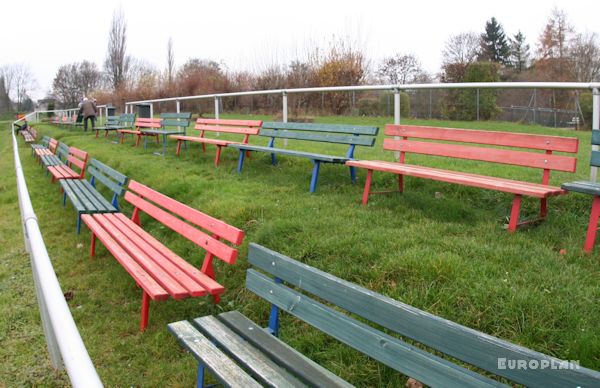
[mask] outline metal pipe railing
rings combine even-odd
[[[33,278],[43,327],[52,365],[56,369],[61,369],[64,365],[72,385],[76,387],[102,387],[103,385],[91,360],[72,316],[49,257],[30,199],[20,159],[15,132],[15,124],[36,115],[36,111],[12,123],[12,137],[19,204],[26,249],[30,256]]]

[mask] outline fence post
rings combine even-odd
[[[480,121],[480,90],[481,89],[477,88],[476,99],[477,97],[476,104],[476,109],[477,121]]]
[[[593,92],[593,111],[592,126],[592,130],[600,130],[600,89],[594,87]],[[590,180],[596,183],[597,179],[597,169],[599,168],[595,167],[591,167]],[[599,151],[599,145],[593,145],[592,148],[593,151]]]
[[[288,96],[286,91],[282,91],[282,118],[283,122],[287,123],[288,121]],[[283,142],[284,147],[287,147],[288,143],[288,139],[286,137]]]
[[[150,103],[150,115],[152,119],[154,117],[153,104],[154,103]]]
[[[176,100],[176,112],[179,113],[180,113],[180,101],[178,100]]]
[[[400,88],[396,88],[395,90],[394,88],[394,124],[398,125],[399,123],[400,125],[401,115],[400,113],[401,107]],[[399,151],[394,153],[396,161],[400,159],[400,155]],[[395,136],[394,139],[399,140],[399,137]]]

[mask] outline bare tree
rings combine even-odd
[[[471,32],[464,33],[461,33],[450,37],[446,42],[443,51],[443,64],[452,64],[467,65],[475,61],[478,55],[480,47],[480,37],[477,33]]]
[[[570,56],[572,59],[572,69],[575,79],[579,82],[594,82],[600,80],[600,42],[597,34],[592,32],[583,34],[578,34],[572,41],[570,52]]]
[[[83,95],[88,95],[92,91],[100,86],[101,78],[101,74],[97,67],[95,63],[85,60],[77,65],[76,82],[81,91]]]
[[[13,75],[14,87],[17,105],[17,109],[20,110],[24,101],[29,98],[28,93],[37,87],[37,82],[34,77],[30,69],[27,65],[23,64],[17,64],[13,65],[12,64],[14,72]]]
[[[175,69],[175,64],[173,48],[173,41],[171,37],[170,37],[168,41],[167,48],[167,77],[168,87],[170,90],[172,86]]]
[[[569,42],[574,29],[568,20],[567,14],[562,10],[554,8],[542,33],[539,38],[538,47],[537,51],[539,59],[564,59],[567,55]]]
[[[404,84],[415,83],[424,72],[421,64],[417,57],[412,54],[399,54],[399,53],[394,56],[384,59],[377,72],[379,78],[388,83],[393,84]]]
[[[77,64],[69,64],[60,66],[53,81],[53,92],[60,104],[64,108],[71,108],[76,106],[82,96],[82,92],[77,84]]]
[[[118,90],[123,86],[130,68],[131,58],[126,53],[126,40],[127,24],[122,9],[120,8],[114,12],[109,33],[108,52],[104,66],[110,84],[114,90]]]

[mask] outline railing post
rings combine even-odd
[[[394,89],[394,124],[399,125],[401,120],[401,115],[400,113],[401,109],[401,105],[400,90],[401,89],[398,88]],[[396,161],[397,160],[399,160],[400,156],[400,152],[396,152],[394,153]],[[395,140],[399,140],[398,136],[394,137]]]
[[[600,89],[594,87],[593,92],[593,109],[592,126],[592,130],[600,130]],[[597,169],[599,168],[595,167],[591,167],[590,180],[596,183],[597,179]],[[599,145],[593,145],[592,148],[593,151],[599,151]]]
[[[179,113],[180,113],[180,100],[176,100],[176,112]]]
[[[288,103],[287,92],[283,90],[282,95],[282,118],[283,122],[287,123],[288,121]],[[288,141],[286,137],[283,142],[284,147],[287,147]]]
[[[153,118],[154,116],[153,107],[153,103],[150,103],[150,117]]]
[[[480,90],[481,89],[477,88],[477,94],[476,109],[476,113],[477,121],[481,120],[480,119]]]
[[[219,119],[219,98],[220,97],[216,96],[214,98],[214,113],[215,119]],[[220,136],[220,132],[216,132],[216,136]]]

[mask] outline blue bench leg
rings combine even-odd
[[[351,182],[353,183],[356,183],[356,168],[352,166],[348,168],[350,169]]]
[[[240,149],[240,155],[239,155],[237,171],[239,173],[241,173],[243,166],[245,155],[246,151]]]
[[[204,386],[204,370],[205,368],[203,363],[199,363],[198,365],[197,384],[197,388],[203,388]]]
[[[317,182],[319,173],[320,166],[320,162],[318,161],[313,161],[314,164],[312,176],[310,186],[310,192],[313,193],[316,191]]]
[[[63,207],[66,206],[66,197],[67,197],[66,193],[67,192],[63,193]]]
[[[275,154],[273,153],[271,153],[271,157],[272,165],[277,165],[277,159]]]
[[[274,304],[272,304],[269,319],[268,327],[268,331],[273,335],[277,337],[278,337],[279,326],[279,308]],[[275,283],[279,284],[283,283],[281,279],[276,277],[275,279]]]
[[[77,220],[77,224],[76,229],[77,227],[77,232],[78,236],[80,234],[81,226],[81,213],[78,213]]]

